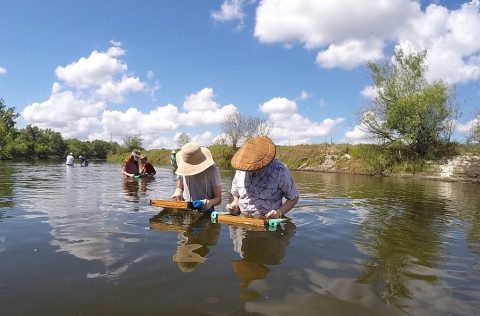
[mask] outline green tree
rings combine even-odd
[[[108,152],[110,151],[112,147],[110,143],[106,141],[100,140],[94,140],[91,144],[92,147],[94,152],[93,156],[99,159],[106,159],[107,157]]]
[[[364,129],[369,135],[382,140],[387,144],[396,143],[405,144],[409,149],[420,157],[424,158],[435,145],[448,143],[454,127],[453,123],[457,113],[453,105],[455,100],[452,90],[447,84],[440,80],[429,82],[425,79],[427,68],[425,64],[426,51],[406,55],[401,49],[396,49],[393,56],[393,62],[388,62],[384,64],[368,63],[368,67],[371,73],[371,77],[377,92],[377,96],[372,101],[361,113],[361,122]]]
[[[144,139],[139,136],[141,135],[128,135],[123,138],[123,141],[126,148],[130,151],[135,150],[133,149],[138,149],[142,150],[143,149],[142,146]]]
[[[180,148],[184,145],[192,140],[190,135],[184,132],[182,132],[182,133],[178,135],[176,139],[177,147]]]
[[[3,123],[5,129],[6,129],[7,133],[10,133],[14,128],[16,123],[16,119],[21,115],[15,112],[15,107],[13,107],[7,108],[7,106],[2,98],[0,98],[0,118]]]

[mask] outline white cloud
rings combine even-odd
[[[140,81],[139,77],[123,77],[119,82],[108,81],[104,82],[96,92],[97,95],[106,100],[116,103],[120,103],[124,101],[124,94],[131,91],[132,92],[144,91],[146,87],[145,83]]]
[[[7,69],[4,68],[0,66],[0,75],[6,74],[7,73]]]
[[[457,121],[456,127],[456,131],[460,132],[461,133],[467,133],[471,130],[474,125],[474,124],[478,124],[479,120],[480,122],[480,117],[476,117],[473,119],[468,121],[464,124],[458,123]]]
[[[370,136],[366,133],[364,128],[360,125],[356,125],[353,130],[347,131],[345,134],[345,139],[341,141],[353,144],[368,143],[374,143],[374,142]]]
[[[366,86],[360,93],[362,96],[366,98],[371,100],[375,99],[378,95],[378,94],[377,90],[375,86],[369,85],[370,86]]]
[[[298,109],[295,102],[283,97],[275,97],[270,100],[264,103],[260,106],[260,111],[266,113],[270,114],[281,113],[289,113],[294,112]]]
[[[191,126],[198,125],[221,123],[227,115],[238,112],[236,108],[233,104],[229,104],[222,107],[222,106],[213,100],[215,96],[212,88],[208,87],[202,89],[196,93],[187,96],[183,104],[183,108],[185,112],[180,114],[180,119],[182,124]]]
[[[303,143],[311,137],[328,135],[336,125],[344,121],[344,118],[339,118],[333,119],[327,118],[320,122],[313,122],[309,119],[297,113],[297,107],[295,102],[283,97],[276,97],[260,105],[260,111],[269,114],[269,121],[273,123],[273,127],[271,133],[273,139],[280,143],[285,142],[292,142],[299,141]]]
[[[311,96],[311,94],[304,90],[303,89],[300,93],[300,95],[295,99],[302,101],[309,99]]]
[[[355,0],[333,1],[299,0],[294,1],[286,0],[263,0],[258,7],[256,15],[255,35],[261,42],[270,43],[279,43],[298,42],[310,48],[318,48],[334,43],[341,43],[352,39],[363,40],[375,38],[380,39],[390,39],[410,16],[419,10],[418,2],[407,0],[395,0],[380,2],[373,0],[364,0],[360,2]]]
[[[105,108],[105,103],[101,101],[92,101],[79,98],[70,91],[61,91],[58,83],[54,83],[51,94],[48,100],[40,103],[34,103],[26,107],[21,114],[25,121],[43,128],[55,128],[59,131],[64,131],[70,134],[77,134],[72,128],[82,126],[74,123],[81,119],[96,119],[99,112]],[[81,134],[83,130],[77,132]]]
[[[310,0],[262,0],[257,8],[254,36],[262,43],[279,43],[287,47],[299,43],[309,49],[318,49],[316,62],[319,66],[327,68],[337,67],[350,69],[366,62],[380,60],[384,55],[384,47],[392,43],[400,46],[409,51],[426,49],[428,53],[427,59],[428,71],[427,75],[429,79],[441,79],[449,83],[456,83],[480,79],[480,5],[480,1],[474,0],[463,4],[454,10],[432,3],[422,10],[418,1],[410,0],[396,0],[386,1],[364,0],[360,2],[355,0],[322,1]]]
[[[411,19],[399,36],[399,46],[407,50],[428,50],[427,61],[429,68],[428,75],[429,79],[441,79],[450,83],[465,82],[471,80],[478,80],[480,76],[480,40],[480,4],[479,0],[475,0],[468,3],[464,3],[459,9],[450,11],[443,7],[433,4],[429,5],[425,11],[415,19]]]
[[[216,21],[221,22],[237,20],[242,21],[245,16],[242,7],[246,0],[225,0],[222,4],[219,11],[215,11],[211,13],[211,17]]]
[[[384,58],[382,50],[383,50],[383,42],[376,40],[367,41],[353,40],[349,40],[339,44],[332,44],[325,50],[318,53],[315,62],[324,68],[333,68],[338,67],[346,69],[351,69],[370,61],[372,61]]]
[[[204,133],[198,135],[194,135],[192,138],[192,140],[202,146],[207,146],[211,145],[216,137],[216,135],[213,135],[213,133],[209,131],[205,131]]]
[[[114,74],[118,73],[122,73],[127,70],[127,66],[122,62],[116,58],[120,52],[116,51],[114,55],[107,54],[109,53],[93,51],[88,58],[82,57],[79,60],[64,67],[58,66],[55,72],[58,78],[63,81],[69,86],[75,88],[88,88],[94,86],[99,86],[113,79]]]

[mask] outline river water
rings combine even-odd
[[[252,230],[215,223],[200,213],[165,210],[149,206],[149,199],[168,198],[174,191],[175,177],[170,168],[158,167],[156,179],[135,181],[122,178],[119,165],[95,162],[86,168],[65,166],[61,163],[23,163],[1,162],[0,170],[0,315],[311,315],[480,315],[480,185],[304,172],[292,173],[300,195],[300,202],[288,215],[292,220],[275,231]],[[225,206],[233,172],[221,171]]]

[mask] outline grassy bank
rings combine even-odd
[[[352,145],[348,144],[321,144],[286,146],[277,146],[277,158],[281,159],[291,170],[305,170],[339,172],[372,175],[423,175],[427,176],[438,174],[440,166],[453,157],[462,156],[480,156],[480,145],[469,145],[453,143],[446,146],[437,148],[428,159],[421,159],[411,154],[403,148],[385,147],[377,145],[367,144]],[[209,147],[216,163],[222,168],[230,168],[230,160],[235,151],[226,145],[215,145]],[[155,165],[169,165],[170,150],[164,149],[159,149],[141,152],[147,155],[150,162]],[[457,170],[455,176],[475,178],[480,176],[480,162],[473,161],[462,170]],[[120,163],[130,155],[128,153],[113,155],[109,155],[107,161]]]

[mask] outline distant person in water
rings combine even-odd
[[[80,165],[86,167],[84,166],[88,166],[88,161],[86,157],[82,155],[79,156],[80,161]]]
[[[248,140],[234,155],[231,160],[231,165],[236,171],[232,184],[230,202],[226,207],[232,214],[240,214],[250,216],[272,218],[278,218],[282,217],[294,207],[300,198],[288,167],[282,162],[275,158],[276,152],[276,148],[274,144],[268,137],[260,136]]]
[[[145,176],[151,177],[155,176],[156,172],[155,168],[153,166],[150,162],[147,161],[147,155],[141,155],[140,158],[140,175]]]
[[[175,169],[179,166],[177,166],[176,155],[176,151],[174,150],[172,150],[170,157],[170,162],[173,168]]]
[[[139,168],[140,152],[138,149],[134,149],[136,150],[133,150],[130,156],[123,162],[122,169],[122,174],[123,174],[128,177],[133,177],[137,175],[139,175]]]
[[[74,158],[73,153],[69,153],[71,154],[67,155],[66,159],[66,163],[64,164],[71,166],[75,165],[74,164]]]

